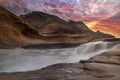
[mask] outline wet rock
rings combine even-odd
[[[81,61],[79,62],[81,63],[64,63],[52,65],[47,67],[40,70],[26,72],[16,73],[1,73],[0,76],[0,80],[119,80],[120,78],[120,66],[119,62],[120,60],[120,51],[110,51],[108,52],[104,52],[104,53],[91,58],[89,60]]]

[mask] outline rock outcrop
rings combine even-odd
[[[103,34],[101,37],[101,34],[97,34],[93,32],[82,22],[66,21],[59,18],[55,16],[47,14],[40,12],[35,12],[31,13],[21,16],[22,18],[19,17],[13,14],[4,8],[0,6],[0,48],[12,48],[24,46],[29,45],[44,44],[48,44],[65,43],[82,43],[87,42],[98,39],[109,38],[113,37],[109,35],[107,36],[102,36],[107,34]],[[27,21],[28,23],[24,22]]]
[[[35,40],[38,36],[39,38],[39,35],[37,31],[29,26],[21,19],[15,15],[8,11],[4,8],[1,6],[0,7],[0,48],[7,48],[12,47],[10,48],[14,47],[21,46],[29,44],[30,44],[34,43],[32,42],[33,40],[31,39],[35,38]]]
[[[79,36],[94,36],[96,38],[113,38],[113,36],[106,34],[105,34],[101,32],[94,32],[87,27],[82,21],[78,22],[72,21],[73,20],[66,21],[56,16],[41,12],[33,11],[35,12],[33,12],[23,15],[19,16],[22,18],[37,30],[39,31],[39,35],[40,34],[43,36],[67,36],[65,37],[70,36],[70,37]]]
[[[88,60],[79,61],[81,62],[79,63],[65,63],[57,64],[50,66],[47,67],[40,70],[26,72],[14,73],[1,73],[0,76],[0,80],[119,80],[120,78],[120,50],[116,51],[113,51],[105,52],[99,55],[93,57]]]
[[[83,34],[92,33],[92,31],[88,28],[87,27],[87,26],[82,22],[66,21],[59,18],[59,17],[45,13],[41,12],[31,12],[33,13],[29,13],[25,15],[21,15],[22,18],[29,23],[37,30],[42,34],[52,34],[52,35],[56,34],[60,35],[61,34]]]

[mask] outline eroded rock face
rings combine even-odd
[[[78,42],[76,43],[82,42],[83,42],[83,41],[80,36],[75,37],[77,36],[76,35],[71,37],[72,36],[60,36],[56,37],[50,36],[41,36],[39,32],[30,26],[24,21],[20,18],[10,12],[1,6],[0,7],[0,48],[13,48],[29,45],[41,44],[58,43],[73,43]],[[86,40],[88,41],[92,40],[90,39],[92,38],[88,39]],[[44,16],[47,17],[47,15]]]
[[[0,7],[0,48],[5,48],[14,47],[26,45],[31,43],[33,41],[29,41],[33,38],[36,38],[36,36],[39,36],[38,32],[34,29],[29,26],[25,22],[15,15],[8,11],[4,8],[1,6]]]
[[[41,12],[34,11],[34,12],[26,14],[27,15],[22,15],[20,16],[24,19],[35,28],[42,34],[84,34],[93,33],[93,31],[92,31],[82,22],[66,21],[62,19],[59,18],[59,17],[45,13]]]
[[[111,64],[113,64],[120,65],[120,51],[119,50],[117,51],[104,52],[103,54],[90,58],[90,61],[93,61],[94,63],[94,61],[102,63],[102,62],[108,64],[106,63]]]
[[[97,34],[92,31],[88,28],[87,27],[83,22],[79,22],[69,21],[70,22],[61,19],[55,16],[47,14],[40,12],[34,12],[21,17],[24,18],[22,19],[18,17],[10,12],[8,11],[4,8],[0,6],[0,48],[14,48],[29,45],[44,44],[48,44],[65,43],[82,43],[87,42],[98,39],[109,38],[113,38],[112,36],[104,34],[98,33]],[[23,19],[29,22],[27,23],[23,20]],[[29,25],[30,23],[31,25],[31,26]]]
[[[73,37],[76,36],[94,36],[94,38],[113,38],[113,36],[106,34],[103,33],[98,31],[99,32],[94,32],[87,27],[82,21],[76,22],[71,20],[67,21],[64,20],[56,16],[41,12],[33,11],[35,12],[33,12],[23,15],[19,16],[22,18],[26,21],[33,27],[37,30],[38,30],[41,35],[44,36],[66,36],[66,37],[69,36]],[[66,35],[67,33],[67,36]]]
[[[109,51],[111,52],[106,52],[104,53],[91,58],[89,60],[81,61],[79,62],[81,63],[63,63],[50,66],[47,67],[40,70],[26,72],[16,73],[1,73],[0,76],[0,80],[119,80],[120,78],[120,51]]]

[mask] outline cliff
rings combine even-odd
[[[32,44],[32,38],[37,38],[39,35],[37,31],[29,26],[21,19],[15,15],[8,11],[4,8],[1,6],[0,7],[0,48],[7,48],[11,47],[12,49],[12,47],[23,46],[28,44]]]
[[[105,34],[101,32],[94,32],[87,27],[84,23],[84,22],[81,21],[77,22],[71,20],[67,21],[64,20],[56,16],[41,12],[36,11],[23,15],[19,16],[22,18],[27,22],[34,28],[43,36],[72,36],[70,37],[75,36],[81,36],[85,35],[83,36],[88,35],[93,36],[97,38],[113,38],[113,36],[106,34]]]
[[[99,34],[97,34],[92,31],[82,22],[67,21],[63,20],[56,16],[48,14],[41,12],[34,12],[24,15],[22,15],[19,17],[13,14],[1,6],[0,7],[0,48],[13,48],[25,46],[29,45],[44,44],[48,44],[65,43],[82,43],[87,42],[98,39],[109,38],[113,38],[113,37],[109,35],[110,36],[103,36],[107,34],[102,34],[102,36]]]
[[[41,12],[35,12],[37,11],[23,15],[19,16],[21,17],[26,21],[37,30],[42,34],[54,34],[52,35],[57,34],[81,34],[92,33],[92,31],[88,28],[87,27],[83,22],[76,22],[69,20],[71,21],[67,21],[63,20],[56,16]]]

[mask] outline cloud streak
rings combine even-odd
[[[89,21],[90,20],[101,20],[107,18],[108,18],[114,15],[118,12],[119,12],[119,8],[116,7],[120,7],[119,4],[120,6],[120,1],[118,0],[22,0],[25,2],[29,9],[33,10],[32,11],[36,10],[46,12],[51,13],[56,15],[61,17],[62,14],[62,16],[64,15],[65,20],[66,19],[79,20]],[[57,15],[58,14],[60,13],[61,13],[61,14],[61,15]],[[51,12],[53,11],[58,11],[56,12]]]
[[[28,10],[28,9],[25,3],[21,0],[0,0],[0,5],[4,6],[6,8],[13,13],[17,15],[22,14],[23,14],[25,9]]]

